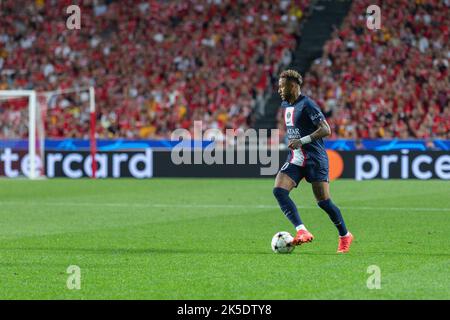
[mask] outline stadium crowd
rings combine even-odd
[[[276,2],[256,0],[120,1],[81,1],[81,30],[69,30],[66,26],[66,9],[73,1],[5,0],[0,3],[0,89],[34,89],[40,91],[60,90],[95,86],[98,115],[97,134],[99,138],[149,138],[168,137],[175,128],[192,128],[194,120],[202,120],[206,128],[246,128],[251,125],[253,112],[264,99],[272,77],[278,73],[281,64],[289,64],[291,50],[295,47],[298,36],[298,23],[304,17],[309,1],[287,0]],[[54,96],[48,103],[46,122],[47,137],[85,137],[89,134],[88,95],[82,92]],[[1,137],[26,136],[26,112],[24,100],[0,102]]]
[[[450,46],[449,36],[450,18],[450,1],[431,0],[427,1],[393,0],[382,1],[381,12],[381,30],[371,30],[366,27],[366,9],[373,1],[354,1],[349,13],[341,26],[326,43],[322,57],[317,59],[304,79],[304,93],[314,98],[322,108],[332,128],[333,137],[352,138],[428,138],[450,139],[449,72]]]
[[[5,0],[0,3],[0,89],[34,89],[38,92],[95,86],[98,115],[97,136],[101,138],[167,138],[175,128],[192,128],[194,120],[202,120],[205,128],[247,128],[253,124],[255,111],[262,105],[281,66],[289,65],[291,52],[299,38],[298,24],[306,14],[310,1],[291,0],[273,1],[229,0],[150,1],[135,0],[115,1],[111,0],[81,1],[81,30],[69,30],[65,24],[69,15],[65,11],[72,1]],[[366,9],[371,1],[355,1],[341,27],[335,30],[325,45],[322,57],[316,60],[304,79],[304,92],[316,100],[326,115],[333,131],[333,138],[450,138],[449,78],[448,61],[450,57],[449,38],[449,0],[385,0],[381,6],[381,30],[369,30],[366,26]],[[81,92],[53,96],[47,105],[46,132],[48,137],[87,137],[89,132],[88,94]],[[0,138],[26,137],[26,100],[0,100]]]

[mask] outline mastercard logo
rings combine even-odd
[[[337,152],[333,150],[326,150],[329,160],[329,178],[330,180],[334,180],[338,178],[342,175],[344,168],[344,163],[342,158],[340,154]]]

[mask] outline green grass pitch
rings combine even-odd
[[[314,242],[298,247],[289,255],[273,254],[270,247],[271,238],[278,231],[295,232],[279,209],[272,193],[273,179],[177,179],[123,180],[54,180],[45,181],[0,180],[0,299],[450,299],[450,224],[449,181],[358,181],[341,180],[331,183],[332,199],[340,207],[349,228],[356,237],[350,254],[337,256],[337,232],[326,214],[317,207],[313,198],[310,185],[304,182],[292,194],[307,227],[315,236]],[[81,271],[81,290],[68,290],[66,283],[69,276],[66,269],[71,265],[79,266]],[[371,265],[379,266],[381,273],[381,289],[367,289],[368,269]]]

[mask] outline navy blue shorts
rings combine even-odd
[[[310,161],[309,163],[307,162],[305,166],[300,166],[287,162],[281,167],[280,172],[286,174],[295,182],[297,187],[301,180],[305,178],[307,182],[311,183],[312,182],[329,182],[329,171],[328,166],[321,165],[316,162]]]

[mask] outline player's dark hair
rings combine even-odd
[[[301,76],[299,72],[298,72],[294,70],[290,69],[284,71],[280,74],[280,78],[286,79],[286,80],[294,82],[301,86],[303,82],[302,76]]]

